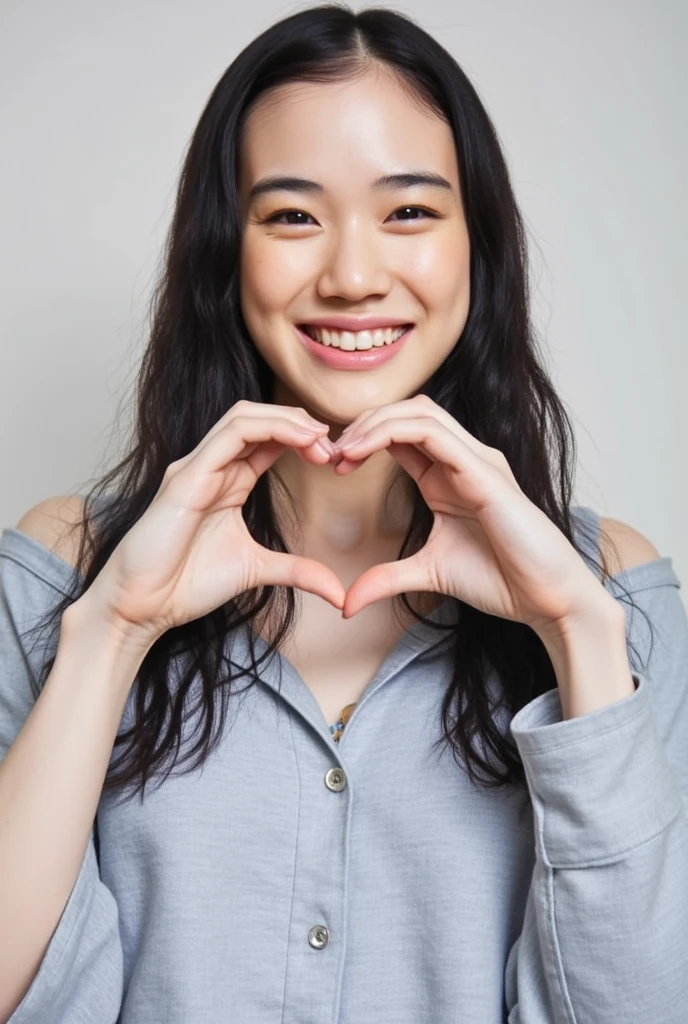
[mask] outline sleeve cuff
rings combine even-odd
[[[644,674],[634,673],[635,693],[588,714],[563,721],[558,687],[535,698],[513,717],[510,728],[523,762],[534,810],[537,854],[542,862],[553,868],[587,867],[621,859],[639,845],[663,831],[683,808],[682,797],[655,724],[649,697],[649,684]]]

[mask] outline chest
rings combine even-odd
[[[317,597],[304,592],[302,608],[293,632],[279,649],[298,672],[318,703],[328,725],[335,723],[346,706],[356,703],[408,625],[395,620],[391,602],[380,601],[364,609],[351,619],[343,619],[339,611]]]
[[[253,686],[229,702],[231,727],[201,771],[169,775],[161,786],[147,788],[144,801],[104,794],[100,810],[103,885],[115,897],[98,902],[87,920],[101,947],[109,935],[122,946],[125,1001],[121,1024],[191,1021],[198,1024],[226,1019],[228,1006],[235,1021],[331,1021],[340,985],[343,999],[339,1024],[362,1024],[361,1007],[366,1007],[365,1020],[385,1024],[416,1024],[420,1021],[502,1021],[504,954],[520,929],[534,864],[533,826],[524,792],[496,795],[472,785],[447,751],[434,750],[440,727],[438,710],[452,667],[413,662],[377,691],[364,710],[369,727],[352,731],[346,754],[346,786],[339,790],[324,783],[330,769],[340,763],[290,701],[290,687],[280,697],[267,686]],[[339,967],[314,983],[302,966],[305,958],[332,955]],[[320,924],[331,930],[332,941],[321,951],[309,946],[309,931]],[[106,935],[99,910],[111,921]],[[275,712],[284,701],[292,715]],[[187,754],[197,736],[189,732]]]

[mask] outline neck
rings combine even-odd
[[[356,470],[342,477],[334,474],[334,464],[313,465],[287,449],[273,465],[269,472],[270,488],[278,524],[289,550],[321,561],[333,569],[347,588],[365,570],[376,564],[396,560],[410,523],[413,504],[412,482],[409,476],[385,450],[374,454]],[[431,592],[407,593],[411,605],[422,615],[429,615],[442,600],[444,595]],[[395,607],[393,611],[395,626],[402,631],[415,622],[404,609]]]
[[[286,536],[299,538],[301,544],[331,551],[333,555],[385,551],[403,538],[410,522],[412,499],[409,477],[385,449],[373,454],[357,469],[344,476],[335,475],[334,464],[318,465],[307,462],[288,448],[273,465],[271,482],[279,524]]]

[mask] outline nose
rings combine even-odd
[[[359,223],[339,232],[332,240],[323,258],[318,280],[318,293],[321,298],[341,297],[350,302],[360,301],[370,295],[385,295],[390,291],[392,274],[381,243]]]

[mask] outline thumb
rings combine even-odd
[[[321,597],[338,609],[342,609],[346,594],[344,586],[333,571],[317,560],[287,553],[270,551],[266,549],[264,554],[261,550],[261,561],[264,569],[258,582],[263,585],[279,585],[295,587]]]
[[[350,618],[373,602],[407,592],[436,590],[431,583],[431,575],[428,571],[425,554],[423,550],[407,558],[374,566],[358,577],[346,592],[343,613],[343,618]]]

